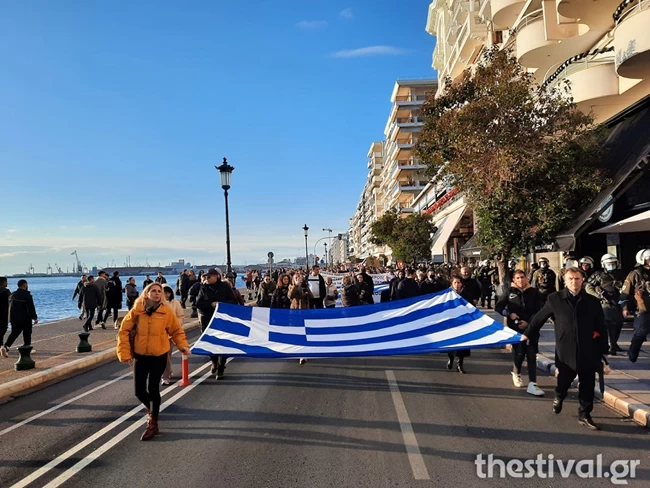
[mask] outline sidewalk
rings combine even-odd
[[[645,343],[636,363],[631,363],[625,351],[616,356],[607,356],[611,370],[610,374],[605,376],[605,391],[603,396],[597,382],[596,387],[596,396],[608,405],[627,417],[633,418],[636,422],[650,429],[650,343]],[[539,352],[537,356],[537,368],[547,374],[555,376],[556,370],[554,362],[555,354],[555,341],[553,323],[548,323],[541,329],[539,348]],[[633,332],[631,323],[626,323],[621,334],[619,344],[626,352],[629,347]],[[503,317],[493,311],[480,309],[498,322],[503,323]]]
[[[19,357],[16,347],[22,344],[22,335],[10,350],[10,358],[0,358],[0,403],[11,397],[85,371],[118,359],[115,350],[118,331],[113,328],[112,317],[106,323],[106,330],[94,325],[88,340],[92,347],[92,352],[78,354],[75,350],[79,342],[78,334],[83,331],[82,326],[85,323],[76,317],[35,326],[33,331],[32,350],[31,358],[36,362],[35,368],[27,371],[15,371],[14,364]],[[184,329],[187,331],[199,328],[199,321],[195,318],[190,318],[191,310],[189,304],[185,311]],[[120,310],[119,317],[125,317],[127,310]],[[239,289],[243,294],[246,289]],[[247,295],[243,295],[246,300]]]

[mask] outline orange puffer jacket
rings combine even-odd
[[[164,303],[150,316],[145,313],[143,301],[138,301],[133,309],[127,314],[122,323],[118,334],[117,353],[118,359],[123,362],[132,358],[129,340],[130,333],[137,321],[137,326],[134,344],[135,354],[149,356],[160,356],[166,354],[170,349],[169,337],[180,350],[190,348],[185,333],[172,309]]]

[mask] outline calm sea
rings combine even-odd
[[[27,278],[29,290],[32,294],[39,319],[39,322],[46,322],[78,316],[77,300],[70,299],[80,278],[74,277],[34,277]],[[9,278],[8,282],[10,291],[15,291],[18,278]],[[142,291],[143,276],[135,276],[138,291]],[[166,279],[171,286],[175,286],[177,276],[165,275]],[[236,284],[238,288],[245,287],[242,277],[238,274]],[[126,309],[126,303],[124,299],[122,308]],[[128,276],[122,278],[124,285]]]

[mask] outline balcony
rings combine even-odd
[[[398,160],[394,166],[392,174],[394,178],[398,177],[402,174],[410,174],[409,171],[421,170],[427,167],[418,161],[414,159],[405,159],[403,160]]]
[[[424,123],[424,117],[396,117],[396,123],[401,127],[421,127]]]
[[[426,100],[426,94],[420,94],[416,95],[414,94],[409,94],[407,95],[395,96],[395,102],[399,105],[408,105],[406,104],[414,105],[412,104],[418,105],[422,105]]]
[[[525,1],[519,0],[491,0],[491,4],[492,20],[495,26],[501,30],[513,26],[525,3]]]
[[[556,0],[556,9],[559,15],[568,19],[580,19],[580,22],[587,25],[592,29],[610,31],[614,26],[614,22],[612,17],[612,13],[619,4],[620,0]]]
[[[633,79],[645,79],[650,77],[650,0],[636,0],[631,3],[627,0],[619,5],[614,15],[616,26],[614,36],[614,42],[616,57],[615,65],[617,74],[622,77]]]
[[[585,61],[570,65],[559,78],[569,80],[570,87],[574,102],[582,109],[588,109],[594,100],[605,97],[612,96],[617,96],[619,93],[619,80],[615,71],[613,57],[608,57],[597,60]]]

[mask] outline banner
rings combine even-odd
[[[350,273],[335,273],[321,272],[320,274],[325,278],[332,278],[333,283],[340,288],[341,286],[343,277]],[[376,285],[386,283],[386,280],[389,275],[388,273],[384,273],[380,274],[368,274],[373,279],[373,283]],[[356,280],[356,273],[354,273],[355,278]]]
[[[519,342],[521,335],[488,317],[451,290],[451,288],[431,295],[373,305],[314,310],[291,310],[241,306],[219,303],[210,324],[193,347],[192,353],[202,355],[244,356],[268,358],[327,357],[344,357],[427,353],[493,347]]]

